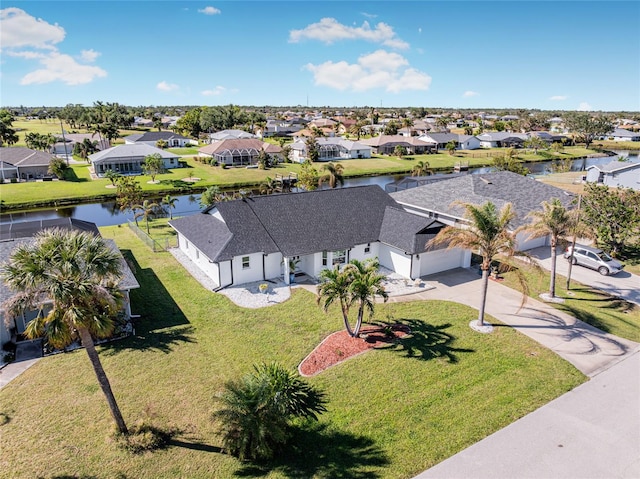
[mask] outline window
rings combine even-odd
[[[364,253],[367,254],[371,253],[370,252],[370,243],[367,243],[367,244],[364,249]]]
[[[323,251],[322,254],[322,266],[327,266],[328,264],[328,253],[325,251]]]
[[[196,259],[199,259],[199,250],[196,249]]]
[[[332,264],[333,266],[337,265],[341,265],[345,263],[346,263],[346,250],[339,250],[334,252],[333,253]]]
[[[248,256],[243,256],[242,259],[242,268],[245,269],[249,269],[250,267],[250,257]]]

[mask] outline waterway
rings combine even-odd
[[[133,213],[129,211],[122,212],[113,201],[101,203],[91,203],[65,207],[10,213],[0,214],[0,223],[19,221],[42,220],[64,217],[69,217],[92,222],[99,226],[105,226],[121,224],[133,219]],[[200,194],[175,196],[178,200],[172,212],[173,216],[186,216],[201,211],[199,204]],[[368,185],[378,185],[384,189],[386,184],[402,179],[408,175],[383,175],[377,176],[350,178],[345,180],[345,187]],[[617,157],[599,157],[574,160],[572,166],[572,171],[581,171],[592,165],[605,164],[615,161]],[[534,176],[549,174],[552,162],[538,162],[524,164]],[[626,152],[616,152],[619,158],[624,158],[634,162],[640,162],[637,152],[630,153]],[[470,174],[480,174],[494,171],[491,167],[470,169]]]

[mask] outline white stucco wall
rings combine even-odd
[[[279,253],[272,253],[264,256],[265,272],[265,279],[269,279],[282,278],[283,274],[282,255]]]
[[[250,282],[259,281],[264,279],[262,262],[263,254],[261,253],[250,254],[234,257],[232,261],[233,265],[233,280],[234,284],[241,284]],[[245,255],[249,257],[249,268],[243,268],[242,259]]]
[[[411,278],[411,255],[406,255],[401,251],[387,245],[381,244],[379,247],[379,252],[378,256],[380,265],[406,277]]]
[[[529,237],[526,233],[519,233],[516,237],[516,248],[519,250],[524,251],[539,247],[549,245],[547,236],[540,238],[533,239]]]

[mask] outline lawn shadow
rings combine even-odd
[[[191,188],[194,186],[193,182],[188,182],[181,179],[163,179],[159,181],[159,184],[170,186],[172,186],[176,188]]]
[[[217,446],[196,442],[187,442],[172,438],[167,442],[167,446],[180,447],[187,449],[200,451],[204,452],[219,453],[219,454],[223,453],[223,449]]]
[[[122,340],[103,345],[107,354],[129,349],[142,350],[156,350],[167,353],[171,352],[174,346],[180,343],[195,342],[193,328],[185,315],[166,289],[153,270],[149,268],[145,269],[141,268],[130,250],[120,250],[141,287],[130,291],[131,307],[133,315],[139,312],[140,316],[133,320],[135,334]]]
[[[277,459],[263,463],[245,463],[234,475],[238,477],[248,477],[263,476],[275,472],[288,478],[305,479],[311,477],[328,477],[338,479],[375,479],[382,475],[376,470],[389,464],[389,460],[383,450],[376,446],[373,440],[365,436],[357,436],[352,434],[331,429],[325,424],[314,423],[302,428],[295,429],[289,443]]]
[[[450,363],[458,363],[458,353],[472,353],[476,351],[472,349],[452,347],[456,337],[445,331],[452,326],[450,323],[434,326],[421,320],[413,319],[401,319],[395,322],[410,327],[411,333],[407,336],[392,343],[389,347],[385,348],[402,354],[407,357],[425,361],[428,360],[441,358],[446,360]]]

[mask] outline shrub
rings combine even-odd
[[[117,434],[116,439],[118,447],[133,454],[139,454],[148,451],[160,449],[166,446],[171,438],[172,433],[168,432],[144,422],[141,422],[130,429],[129,434]]]

